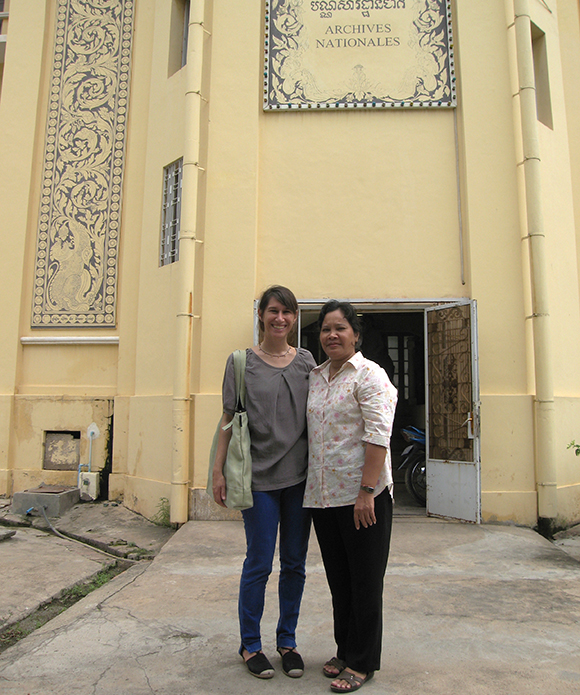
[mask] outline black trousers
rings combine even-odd
[[[312,510],[312,517],[321,552],[332,599],[334,622],[334,634],[337,647],[337,657],[345,662],[352,669],[365,673],[379,669],[382,643],[382,610],[384,577],[388,559],[392,522],[392,501],[389,491],[385,490],[375,498],[375,511],[377,523],[367,528],[361,527],[357,532],[353,518],[354,505]]]

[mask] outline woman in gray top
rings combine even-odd
[[[282,670],[290,677],[302,677],[305,664],[296,649],[295,633],[305,578],[305,564],[311,521],[309,511],[302,507],[307,467],[306,405],[309,373],[316,364],[309,351],[290,346],[289,339],[297,323],[298,309],[296,298],[290,290],[281,286],[273,286],[263,293],[257,313],[264,340],[247,351],[245,378],[246,388],[246,407],[251,438],[253,507],[242,512],[247,542],[247,550],[242,572],[238,605],[241,637],[240,653],[252,675],[261,678],[272,678],[274,669],[262,650],[260,623],[263,611],[266,585],[271,572],[279,525],[280,535],[279,619],[276,632],[277,649],[282,658]],[[213,473],[213,492],[215,501],[224,507],[226,484],[222,471],[232,430],[222,430],[232,419],[236,407],[233,356],[229,356],[226,366],[223,387],[223,415]]]

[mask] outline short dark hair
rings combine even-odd
[[[320,332],[324,319],[328,313],[339,310],[343,313],[344,318],[348,321],[354,332],[358,334],[359,338],[356,345],[357,349],[360,346],[362,334],[362,323],[354,307],[349,302],[332,299],[327,302],[322,308],[319,314],[318,321],[318,327]]]
[[[283,286],[278,285],[274,285],[265,290],[262,295],[259,302],[259,310],[262,314],[267,307],[271,299],[275,299],[295,314],[298,312],[298,304],[295,296],[291,290]],[[259,326],[262,332],[264,330],[264,322],[259,318]]]

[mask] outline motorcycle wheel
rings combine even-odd
[[[426,506],[426,458],[424,452],[417,452],[408,464],[405,473],[405,486],[408,491],[421,506]]]

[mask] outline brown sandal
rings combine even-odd
[[[335,656],[325,663],[322,669],[324,676],[330,678],[335,678],[344,670],[347,663]],[[334,670],[331,672],[329,668]],[[333,671],[336,670],[336,672]]]
[[[356,675],[344,669],[336,678],[335,680],[342,680],[348,682],[348,687],[344,688],[331,684],[330,689],[334,692],[343,693],[341,692],[348,693],[357,690],[361,687],[374,676],[374,672],[370,672],[363,678]]]

